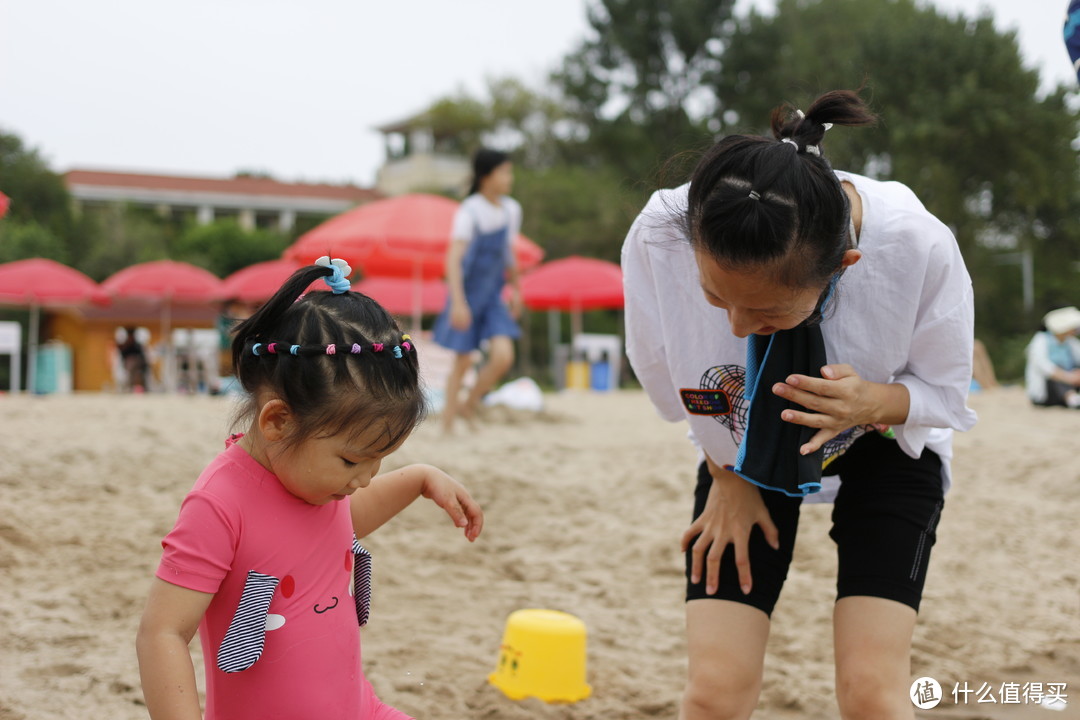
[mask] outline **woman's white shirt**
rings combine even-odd
[[[844,272],[822,326],[829,364],[849,363],[865,381],[905,384],[910,393],[910,407],[906,424],[893,427],[902,450],[915,458],[927,447],[942,457],[945,489],[949,486],[952,430],[969,430],[977,417],[966,405],[971,380],[973,352],[973,295],[970,279],[952,232],[925,209],[908,187],[838,171],[838,178],[852,183],[862,198],[863,212],[859,241],[862,259]],[[688,186],[655,192],[630,229],[622,250],[626,307],[627,353],[637,376],[662,417],[671,421],[688,420],[692,440],[718,464],[734,463],[746,410],[741,397],[746,342],[732,334],[725,311],[707,304],[699,283],[698,269],[679,214],[686,206]],[[725,393],[731,411],[721,415],[699,414],[694,392]],[[839,455],[867,430],[855,427],[827,445],[826,461]],[[828,501],[836,494],[834,479],[808,501]]]

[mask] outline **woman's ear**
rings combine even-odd
[[[267,442],[276,442],[288,437],[293,427],[294,420],[289,407],[284,400],[275,397],[264,403],[259,412],[257,422],[260,433]]]
[[[848,249],[844,254],[841,262],[841,266],[846,269],[856,264],[861,259],[862,255],[861,251],[854,249]]]

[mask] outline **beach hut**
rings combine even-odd
[[[187,263],[168,260],[161,260],[137,264],[119,271],[105,280],[100,286],[111,299],[128,305],[130,313],[140,306],[143,312],[149,309],[158,314],[159,341],[164,350],[164,383],[167,390],[175,390],[177,382],[175,349],[172,342],[172,328],[177,327],[203,327],[209,318],[209,326],[213,328],[222,294],[222,281],[209,271]]]
[[[38,391],[37,362],[42,309],[81,306],[93,301],[104,302],[105,296],[100,288],[92,279],[75,269],[49,259],[41,258],[31,258],[0,265],[0,304],[27,307],[30,311],[28,334],[27,389],[31,392]]]

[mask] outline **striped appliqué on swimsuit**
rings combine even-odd
[[[372,559],[370,552],[365,549],[354,536],[352,550],[354,557],[353,581],[354,585],[354,599],[358,622],[361,627],[365,626],[370,615]]]
[[[249,570],[239,605],[217,653],[217,665],[223,672],[230,673],[240,672],[249,668],[260,658],[265,646],[266,626],[268,610],[275,591],[280,581],[278,578]]]

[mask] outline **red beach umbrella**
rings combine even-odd
[[[360,292],[374,299],[391,313],[397,315],[413,314],[414,318],[419,314],[428,314],[440,312],[446,303],[447,291],[445,282],[439,279],[422,280],[418,283],[410,279],[387,277],[368,277],[353,285],[353,290]],[[419,322],[414,319],[414,325]]]
[[[75,269],[55,261],[43,258],[35,258],[0,264],[0,304],[27,306],[79,305],[91,301],[103,301],[106,297],[101,288],[89,277]]]
[[[284,257],[307,264],[324,255],[346,259],[368,277],[442,278],[445,268],[445,256],[450,240],[453,218],[460,204],[452,199],[430,194],[408,194],[366,204],[330,219],[302,236],[284,253]],[[513,241],[513,247],[520,269],[524,270],[535,266],[543,257],[542,249],[522,234]]]
[[[521,278],[521,291],[524,304],[532,310],[567,311],[571,313],[571,338],[575,337],[582,332],[582,312],[586,310],[624,307],[624,302],[621,267],[614,263],[597,259],[573,256],[546,263]],[[549,332],[554,346],[558,341],[558,331],[554,316],[549,316]]]
[[[82,305],[88,302],[105,302],[107,298],[98,285],[89,277],[75,269],[52,260],[43,258],[34,258],[0,264],[0,304],[26,307],[30,308],[30,326],[28,330],[28,350],[27,387],[32,393],[35,387],[36,363],[41,307]]]
[[[524,276],[521,281],[521,290],[524,303],[531,309],[552,309],[566,311],[579,311],[606,308],[622,308],[624,304],[622,273],[620,266],[614,263],[602,260],[577,256],[547,262]]]
[[[216,302],[221,299],[222,281],[209,271],[187,263],[168,260],[162,260],[137,264],[119,271],[105,280],[100,287],[112,298],[150,301],[161,306],[161,318],[162,338],[167,351],[165,366],[166,385],[171,389],[175,386],[175,360],[172,343],[170,324],[170,313],[173,305],[203,305]]]
[[[115,298],[137,299],[179,303],[203,303],[216,301],[221,298],[221,280],[209,271],[187,263],[169,260],[162,260],[137,264],[119,271],[105,280],[101,286],[108,295]]]
[[[301,265],[298,261],[283,258],[256,263],[232,273],[221,282],[221,298],[229,300],[234,300],[246,303],[262,303],[268,300]]]

